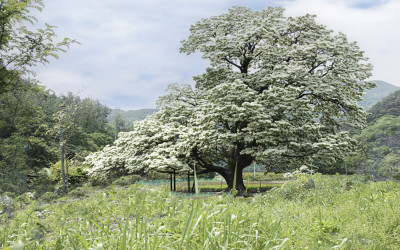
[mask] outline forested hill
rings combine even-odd
[[[400,160],[400,89],[390,94],[379,101],[368,110],[371,114],[367,119],[367,127],[354,137],[359,143],[361,151],[357,156],[349,158],[346,162],[348,167],[354,167],[361,174],[368,174],[378,178],[394,178],[400,180],[400,170],[399,166]]]
[[[132,110],[126,111],[118,109],[112,109],[111,113],[110,114],[107,118],[109,122],[113,122],[114,120],[115,115],[118,113],[120,114],[122,119],[131,124],[136,121],[144,120],[147,116],[154,113],[158,111],[157,109],[146,109]]]
[[[400,90],[400,87],[393,85],[383,81],[376,80],[372,82],[375,82],[377,85],[377,87],[370,90],[367,90],[366,93],[363,98],[363,101],[360,102],[360,105],[366,110],[368,110],[375,104],[383,98],[392,93],[398,90]]]
[[[369,109],[369,111],[371,114],[367,119],[368,123],[374,122],[383,116],[387,115],[400,116],[400,90],[398,90],[394,92],[385,97]]]

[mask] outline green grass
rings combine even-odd
[[[278,181],[285,180],[283,176],[285,174],[283,173],[279,173],[277,174],[273,173],[269,173],[265,174],[262,172],[256,172],[254,177],[254,173],[250,172],[244,172],[243,175],[243,179],[246,180],[249,176],[249,180],[252,181]]]
[[[283,185],[280,183],[263,183],[262,182],[261,187],[259,183],[250,183],[249,185],[245,184],[248,193],[256,193],[265,192],[272,189],[273,188],[277,187],[281,187]],[[201,185],[199,186],[202,192],[221,192],[227,190],[228,187],[226,183],[223,183],[223,185],[211,182],[210,184]],[[182,188],[177,190],[187,191],[187,187],[186,189]]]
[[[299,180],[285,183],[282,188],[275,188],[264,194],[258,194],[251,198],[234,197],[230,195],[188,196],[178,193],[170,193],[167,185],[157,187],[134,185],[124,188],[111,187],[104,190],[90,191],[90,198],[63,197],[50,204],[41,204],[34,202],[24,209],[18,210],[12,219],[7,219],[4,215],[0,214],[0,248],[19,245],[27,249],[268,249],[272,248],[291,249],[399,249],[400,242],[400,184],[392,182],[365,183],[357,177],[325,176],[313,176],[316,188],[307,189],[307,177],[303,177]]]

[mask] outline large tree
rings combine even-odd
[[[181,51],[190,54],[198,51],[211,63],[205,74],[194,78],[196,82],[194,89],[187,85],[171,85],[168,94],[159,100],[160,112],[141,124],[135,125],[136,131],[123,134],[113,147],[97,154],[88,160],[96,166],[92,174],[101,173],[100,169],[114,169],[112,159],[116,159],[120,167],[132,170],[142,168],[168,168],[186,171],[193,169],[194,164],[199,172],[216,172],[222,175],[228,183],[228,187],[232,189],[235,171],[238,191],[245,190],[241,171],[255,161],[262,163],[268,167],[307,163],[311,165],[313,159],[330,162],[351,152],[357,143],[341,128],[345,125],[360,128],[364,127],[366,115],[364,111],[357,103],[361,98],[364,89],[372,87],[373,83],[361,82],[371,75],[371,66],[355,42],[349,42],[344,34],[338,34],[315,22],[315,16],[285,17],[281,8],[270,8],[260,11],[253,11],[247,8],[237,7],[222,15],[203,19],[191,27],[189,39],[182,41]]]

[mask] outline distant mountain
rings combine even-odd
[[[118,109],[112,109],[111,113],[110,114],[107,119],[108,119],[109,122],[112,122],[114,120],[114,116],[118,111],[121,115],[121,118],[126,121],[126,122],[131,124],[136,121],[144,120],[147,116],[154,113],[158,111],[157,109],[146,109],[132,110],[126,111]]]
[[[376,80],[372,82],[375,82],[377,85],[377,87],[370,90],[365,91],[365,96],[364,94],[363,99],[364,100],[359,103],[365,110],[368,110],[375,104],[383,98],[392,93],[398,90],[400,90],[400,87],[393,85],[383,81]]]
[[[371,114],[367,119],[368,124],[377,120],[383,116],[388,115],[400,116],[400,90],[398,90],[394,92],[385,97],[370,108],[369,111]]]

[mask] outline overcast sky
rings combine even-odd
[[[373,77],[369,80],[382,80],[400,87],[400,0],[240,0],[94,0],[44,0],[45,8],[42,13],[37,15],[40,21],[55,25],[60,39],[65,36],[79,40],[82,45],[73,45],[66,54],[61,54],[60,60],[51,60],[50,64],[36,69],[38,79],[47,87],[59,94],[70,92],[81,96],[94,98],[112,108],[118,107],[124,110],[146,108],[154,108],[157,98],[164,93],[168,83],[193,83],[192,76],[203,73],[208,64],[197,54],[188,56],[179,53],[180,41],[188,37],[190,25],[203,18],[225,13],[231,6],[243,6],[258,10],[264,9],[271,5],[285,7],[287,16],[296,16],[308,13],[317,15],[317,21],[337,32],[341,31],[347,35],[350,41],[356,41],[374,66]]]

